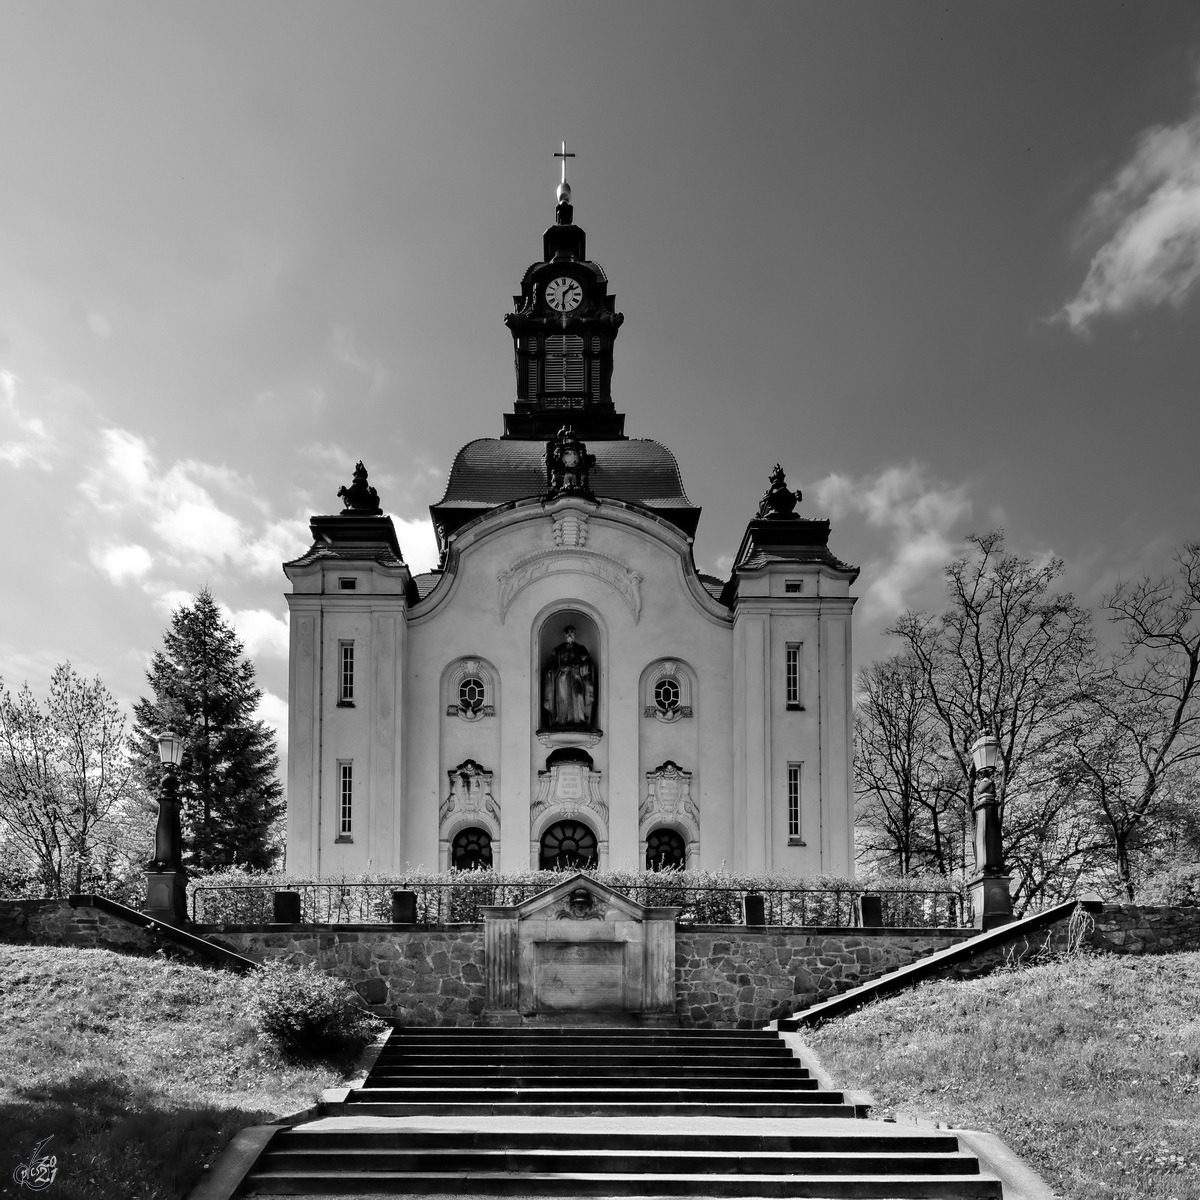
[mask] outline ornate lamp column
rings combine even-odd
[[[968,883],[976,927],[985,930],[1013,921],[1008,872],[1004,868],[1001,824],[994,777],[999,763],[1000,745],[996,738],[982,735],[972,746],[972,756],[978,782],[974,807],[974,843],[975,875]]]
[[[147,886],[145,914],[176,925],[187,924],[186,891],[187,874],[181,860],[182,844],[177,770],[182,758],[183,744],[181,738],[171,730],[165,730],[157,736],[160,760],[164,768],[156,833],[155,857],[146,867]]]

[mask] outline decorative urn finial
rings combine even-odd
[[[548,490],[546,498],[552,498],[563,494],[592,495],[589,484],[590,469],[595,465],[595,456],[587,453],[586,446],[575,434],[573,428],[568,425],[562,427],[554,439],[547,443],[546,461]]]
[[[354,470],[352,484],[348,487],[342,486],[337,493],[338,498],[343,500],[345,504],[341,515],[382,515],[382,510],[376,488],[368,484],[368,474],[363,462],[359,459]]]
[[[781,465],[777,463],[770,475],[770,485],[759,506],[758,515],[759,519],[790,519],[795,517],[794,510],[802,498],[800,491],[792,491],[787,487],[785,474]]]

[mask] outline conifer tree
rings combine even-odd
[[[173,613],[162,650],[155,653],[147,677],[154,699],[142,698],[135,707],[135,753],[147,785],[156,790],[161,779],[156,734],[165,727],[173,728],[185,742],[179,778],[185,865],[193,872],[205,873],[237,865],[259,871],[270,868],[275,857],[273,826],[283,810],[283,790],[277,778],[278,760],[273,731],[252,716],[261,697],[254,668],[233,628],[224,620],[207,586]]]

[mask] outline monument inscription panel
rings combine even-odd
[[[535,1007],[539,1011],[623,1009],[624,1005],[624,943],[587,941],[583,942],[536,943],[535,990]]]

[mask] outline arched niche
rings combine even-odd
[[[581,608],[568,606],[554,609],[542,621],[536,634],[536,687],[537,729],[540,740],[548,740],[548,744],[594,744],[602,734],[600,718],[603,687],[603,650],[601,632],[596,620]],[[575,645],[585,651],[587,660],[576,662],[574,674],[565,664],[573,655],[566,649],[572,637]]]

